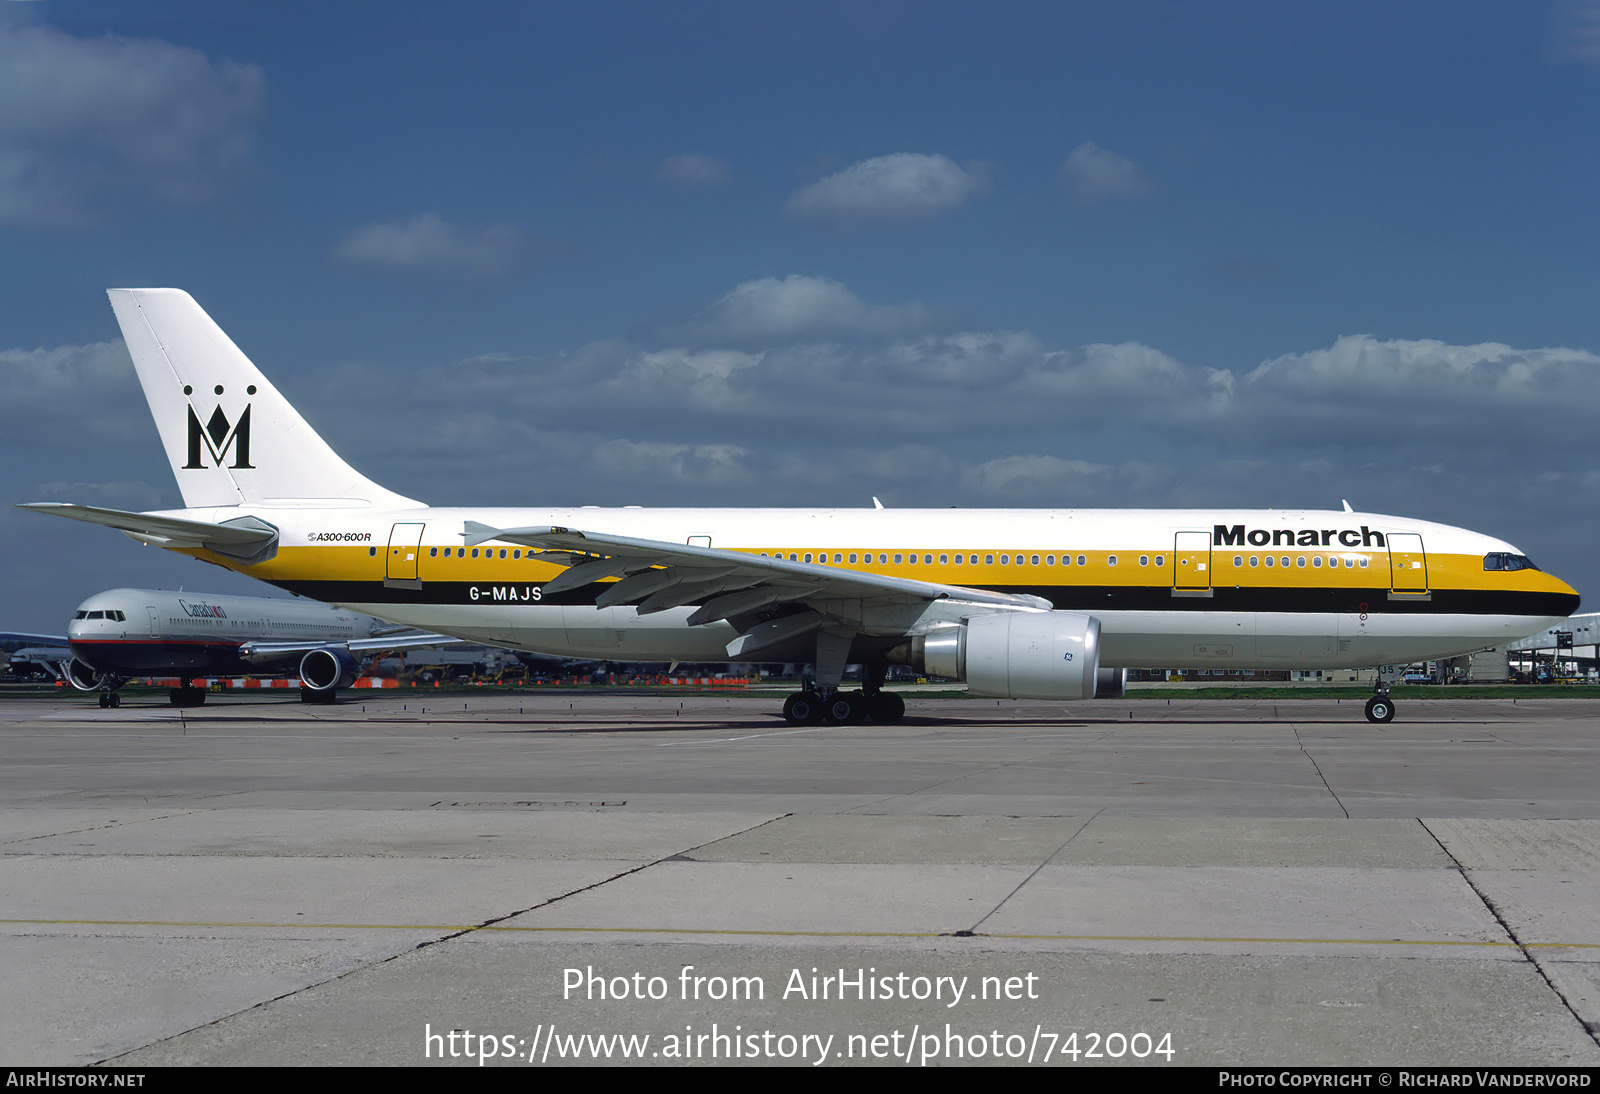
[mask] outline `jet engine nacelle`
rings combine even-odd
[[[330,692],[354,683],[360,674],[359,665],[349,651],[341,648],[326,647],[307,652],[300,661],[299,674],[303,686],[316,692]]]
[[[72,686],[81,691],[92,692],[100,689],[105,681],[105,674],[93,668],[77,658],[73,658],[68,668],[67,677]]]
[[[1094,617],[1068,612],[1004,612],[973,617],[961,626],[926,636],[920,643],[922,667],[931,673],[965,680],[971,693],[1000,697],[1057,700],[1087,699],[1096,696],[1099,655],[1100,622]]]

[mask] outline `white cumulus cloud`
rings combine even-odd
[[[1060,169],[1060,177],[1073,199],[1084,204],[1090,204],[1109,198],[1132,198],[1154,191],[1154,183],[1129,159],[1091,142],[1087,142],[1074,149]]]
[[[495,225],[473,230],[452,224],[431,213],[420,213],[405,221],[373,224],[356,229],[337,245],[330,256],[338,265],[361,266],[396,272],[445,272],[485,278],[507,274],[532,257],[540,245],[515,225]]]
[[[130,193],[180,205],[209,201],[236,184],[248,168],[252,126],[261,112],[265,80],[260,68],[223,61],[214,63],[198,51],[155,40],[79,39],[43,26],[0,26],[0,223],[35,229],[85,228],[97,222]]]
[[[925,221],[949,212],[989,190],[991,184],[985,166],[975,163],[962,166],[940,154],[896,153],[859,162],[795,192],[784,207],[788,216],[833,227],[845,227],[863,224]]]
[[[682,323],[659,331],[662,340],[675,340],[698,344],[773,344],[841,338],[885,338],[920,333],[934,324],[937,318],[919,302],[891,305],[865,303],[841,282],[825,277],[792,274],[784,278],[764,278],[744,282]]]

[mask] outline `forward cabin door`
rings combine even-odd
[[[420,543],[425,527],[424,523],[398,523],[392,526],[386,560],[385,586],[392,587],[420,589],[422,585],[418,579],[418,558],[420,554]]]
[[[1391,592],[1405,594],[1425,594],[1429,589],[1426,559],[1421,534],[1403,533],[1390,533],[1387,538],[1391,561]]]
[[[1212,590],[1212,571],[1211,567],[1212,537],[1211,532],[1177,532],[1175,540],[1174,590],[1174,595],[1209,596]]]

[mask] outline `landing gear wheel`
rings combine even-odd
[[[1365,716],[1369,722],[1378,723],[1387,723],[1392,721],[1395,715],[1395,706],[1392,700],[1386,697],[1375,697],[1367,701],[1365,708]]]
[[[114,692],[109,695],[109,701],[108,705],[112,708],[120,707],[120,696]]]
[[[867,702],[860,692],[837,692],[825,702],[825,711],[827,720],[837,724],[853,724],[862,720],[867,714]]]
[[[786,699],[783,709],[783,715],[790,724],[805,725],[821,723],[823,715],[823,704],[820,696],[812,692],[803,692],[793,694]]]
[[[897,724],[903,719],[905,708],[904,700],[895,693],[880,692],[868,701],[868,713],[874,723],[886,725]]]
[[[110,696],[106,693],[101,693],[98,698],[98,704],[100,708],[105,709],[110,707]]]

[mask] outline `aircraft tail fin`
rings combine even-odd
[[[341,459],[186,292],[169,288],[111,289],[108,293],[187,508],[242,505],[416,507],[421,504],[394,493],[367,479]]]

